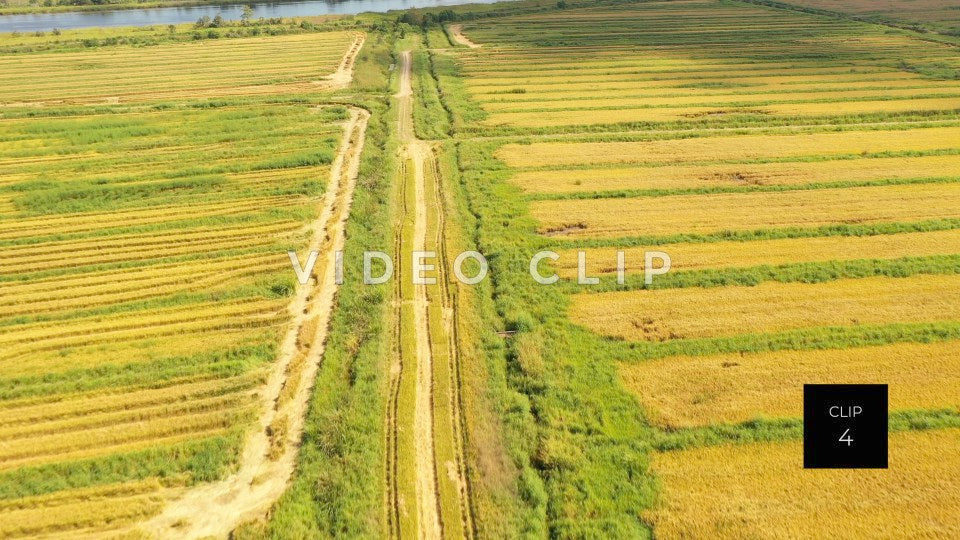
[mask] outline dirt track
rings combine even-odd
[[[437,257],[423,261],[436,267],[422,277],[435,277],[437,284],[414,284],[401,281],[395,290],[394,360],[391,369],[386,424],[386,511],[390,535],[396,537],[415,535],[420,538],[472,537],[474,532],[465,465],[458,347],[454,303],[446,275],[447,259],[445,236],[445,196],[434,144],[416,138],[413,126],[412,54],[408,51],[402,54],[400,89],[395,96],[399,110],[398,131],[403,145],[401,151],[401,189],[395,253],[398,267],[410,263],[412,251],[436,251]],[[397,273],[403,281],[413,277],[401,271]],[[414,501],[404,500],[404,493],[414,497]]]
[[[454,24],[448,26],[449,31],[451,36],[456,42],[466,46],[470,48],[479,48],[482,46],[473,42],[467,37],[462,33],[462,24]]]
[[[345,227],[356,182],[369,112],[351,107],[351,116],[344,128],[344,138],[331,170],[331,182],[322,202],[319,217],[312,225],[314,233],[307,249],[321,252],[311,282],[299,288],[290,307],[293,322],[282,343],[279,356],[270,373],[266,387],[261,390],[261,412],[256,429],[247,440],[238,471],[223,480],[192,489],[166,507],[163,512],[143,525],[144,531],[162,538],[181,538],[226,537],[242,522],[262,518],[285,490],[294,469],[313,380],[321,360],[330,317],[338,288],[335,279],[334,252],[342,250],[345,240]]]

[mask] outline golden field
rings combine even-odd
[[[205,95],[230,95],[291,92],[289,84],[319,81],[336,70],[346,50],[358,36],[349,31],[169,44],[150,47],[148,56],[141,47],[105,47],[87,51],[32,55],[28,57],[0,54],[0,69],[4,83],[0,88],[0,104],[37,101],[74,100],[109,102],[148,97],[199,97]]]
[[[566,97],[572,99],[585,98],[594,99],[608,96],[615,99],[631,95],[655,95],[670,94],[684,97],[715,94],[726,95],[731,91],[698,88],[698,86],[711,83],[724,83],[724,78],[709,80],[689,78],[683,79],[641,81],[621,80],[599,81],[571,81],[561,84],[529,84],[522,82],[505,82],[494,85],[476,85],[472,87],[472,95],[482,103],[492,103],[508,99],[523,99],[537,102],[540,95],[554,100]],[[835,92],[864,91],[869,89],[873,92],[901,89],[913,89],[923,93],[935,92],[945,88],[943,81],[933,81],[910,74],[892,72],[848,75],[843,77],[789,76],[782,74],[776,76],[743,78],[736,82],[742,92],[781,92],[787,97],[792,92]],[[511,90],[522,90],[522,94],[513,94]],[[946,88],[953,88],[952,83],[946,83]]]
[[[555,95],[549,91],[533,95],[527,92],[512,99],[506,98],[501,94],[499,98],[483,103],[483,109],[490,112],[507,112],[530,110],[546,111],[555,110],[562,111],[580,108],[610,108],[614,107],[635,108],[703,106],[750,106],[762,101],[784,106],[788,102],[809,102],[804,105],[827,101],[833,104],[854,100],[858,101],[893,100],[897,98],[916,99],[920,96],[952,98],[960,97],[960,82],[946,81],[941,84],[934,85],[919,83],[918,87],[877,90],[860,90],[854,89],[793,92],[767,92],[747,91],[743,88],[728,92],[706,91],[694,89],[677,89],[637,92],[625,97],[607,97],[597,93],[578,95],[561,92]]]
[[[960,155],[930,155],[918,157],[908,157],[815,161],[698,165],[674,165],[580,169],[538,170],[518,172],[510,180],[529,193],[565,193],[638,189],[659,190],[784,185],[854,182],[899,179],[956,177],[960,168]]]
[[[928,344],[904,343],[872,347],[840,349],[738,353],[703,356],[678,356],[641,362],[621,364],[619,371],[626,387],[637,396],[647,414],[655,424],[669,428],[693,427],[721,423],[737,423],[758,418],[802,418],[803,384],[867,384],[891,382],[889,389],[889,410],[960,408],[960,341]]]
[[[616,273],[617,250],[624,252],[624,269],[626,274],[643,273],[645,251],[663,251],[671,257],[671,272],[769,265],[866,259],[890,259],[954,254],[960,252],[960,230],[941,231],[850,237],[839,236],[697,243],[680,243],[641,247],[568,249],[559,251],[560,259],[552,264],[562,278],[575,278],[577,274],[578,251],[585,251],[586,275],[592,276]]]
[[[803,470],[802,465],[802,444],[798,441],[765,443],[737,446],[717,446],[654,455],[653,468],[663,486],[660,504],[645,514],[661,538],[799,538],[803,537],[864,538],[883,536],[894,538],[952,538],[960,533],[960,449],[960,429],[897,433],[890,436],[890,468],[881,470]]]
[[[937,127],[922,129],[907,129],[826,133],[769,135],[734,135],[722,137],[699,137],[687,139],[629,142],[546,142],[527,144],[507,144],[496,151],[495,156],[512,168],[548,166],[632,163],[667,164],[688,162],[736,160],[741,161],[806,157],[822,158],[891,151],[924,151],[955,148],[960,137],[960,127]]]
[[[918,275],[904,278],[874,277],[858,279],[842,279],[819,283],[786,283],[767,281],[752,287],[740,286],[647,290],[601,293],[581,293],[573,297],[570,313],[571,320],[601,334],[631,340],[657,341],[778,332],[794,329],[830,326],[873,325],[889,323],[950,320],[960,318],[960,275]]]
[[[707,117],[745,115],[765,115],[776,117],[824,116],[841,114],[848,115],[883,112],[936,111],[960,109],[960,97],[939,98],[837,102],[786,104],[769,104],[738,106],[722,104],[705,107],[661,107],[618,109],[554,111],[547,115],[542,112],[499,112],[490,115],[484,122],[492,126],[540,127],[577,125],[606,124],[625,122],[665,122],[691,120]]]
[[[675,195],[652,198],[627,198],[535,201],[531,203],[531,212],[538,221],[540,233],[569,238],[621,237],[643,235],[667,235],[683,233],[713,233],[721,231],[771,229],[790,227],[814,227],[835,224],[862,224],[928,220],[960,217],[960,185],[953,183],[881,186],[778,192],[724,193],[708,195]]]

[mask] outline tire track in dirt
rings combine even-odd
[[[333,90],[348,87],[353,78],[353,72],[357,57],[365,42],[366,37],[366,33],[358,32],[353,43],[346,53],[335,71],[320,81],[314,83],[320,85],[325,89]]]
[[[415,470],[414,482],[416,523],[419,538],[439,538],[443,535],[435,451],[433,405],[433,362],[427,315],[428,303],[425,286],[413,285],[412,295],[404,294],[405,276],[399,273],[400,303],[397,307],[397,320],[402,322],[402,302],[412,301],[416,357],[412,367],[404,361],[402,350],[392,371],[397,370],[397,387],[403,377],[413,375],[415,379],[414,405],[412,413],[413,447]],[[412,251],[424,251],[426,242],[426,217],[424,175],[425,152],[432,153],[427,144],[416,139],[413,129],[412,102],[412,54],[406,50],[402,56],[400,87],[396,97],[398,105],[398,130],[403,146],[401,159],[404,164],[401,179],[406,184],[406,162],[412,162],[414,179],[414,203]],[[399,476],[393,475],[392,492],[399,494]],[[391,427],[395,434],[400,428],[397,418],[402,415],[398,412]],[[395,459],[399,463],[404,449],[397,445]],[[402,502],[397,495],[395,513],[399,514]],[[396,525],[398,536],[402,528],[398,520]],[[405,255],[402,250],[398,259],[402,261]],[[403,338],[401,325],[399,339]],[[409,373],[410,368],[416,369],[413,374]],[[405,239],[401,237],[400,242],[401,247]]]
[[[412,98],[412,54],[407,50],[402,56],[400,90],[396,95],[399,115],[398,129],[403,146],[401,154],[401,203],[398,208],[398,231],[395,241],[395,261],[403,265],[412,251],[437,250],[436,285],[406,283],[409,273],[398,271],[399,281],[395,291],[394,359],[391,366],[386,431],[387,455],[385,462],[387,509],[390,535],[396,538],[415,527],[419,538],[474,537],[470,492],[466,471],[458,325],[456,302],[445,273],[449,260],[446,242],[445,193],[438,160],[431,143],[417,139],[413,129]],[[415,519],[406,516],[402,494],[406,477],[413,481],[416,501]],[[403,410],[404,377],[414,377],[412,410]],[[404,358],[403,331],[415,333],[415,359]],[[404,429],[403,419],[408,419],[407,427],[412,430],[412,442],[405,445],[399,433]],[[412,306],[412,329],[403,327],[404,306]],[[415,474],[411,478],[398,471],[398,464],[412,462]],[[456,506],[447,499],[447,509],[443,508],[441,483],[448,495],[455,490]],[[450,442],[441,458],[438,454],[438,437]],[[432,317],[442,316],[439,326]],[[441,375],[445,369],[450,373],[445,378]],[[410,187],[415,191],[410,201]],[[408,185],[412,171],[412,186]]]
[[[263,518],[287,487],[294,470],[313,382],[321,361],[330,318],[337,294],[335,255],[345,244],[345,227],[356,182],[369,112],[350,106],[350,118],[345,124],[343,141],[331,169],[331,182],[321,204],[319,218],[312,223],[314,232],[307,251],[318,250],[321,256],[308,284],[299,287],[289,307],[293,321],[282,343],[278,357],[269,375],[266,387],[262,389],[261,410],[256,430],[247,439],[237,472],[220,481],[206,484],[190,490],[167,506],[162,513],[140,526],[143,531],[162,538],[226,538],[238,526],[244,522]]]

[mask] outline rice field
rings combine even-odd
[[[675,195],[652,197],[539,201],[531,203],[531,212],[537,219],[542,233],[555,237],[576,238],[620,237],[718,233],[724,231],[779,229],[795,227],[811,228],[830,225],[887,223],[960,218],[960,184],[952,183],[921,184],[774,192],[723,193],[709,196],[697,195]]]
[[[235,464],[260,406],[262,386],[291,317],[288,306],[294,285],[286,250],[303,247],[327,186],[349,114],[345,106],[322,103],[323,80],[337,69],[358,35],[353,32],[314,32],[287,35],[163,44],[145,47],[111,46],[0,54],[0,291],[0,534],[3,538],[126,535],[189,485],[219,478]]]
[[[157,99],[196,98],[206,96],[257,94],[274,94],[309,91],[312,82],[319,82],[336,70],[346,50],[355,40],[357,34],[350,32],[324,32],[303,34],[165,44],[151,47],[148,55],[139,47],[101,47],[78,52],[44,52],[27,56],[15,54],[0,55],[0,68],[4,83],[0,89],[0,106],[44,101],[113,103],[148,98]]]
[[[912,157],[877,157],[870,159],[849,159],[810,161],[776,161],[701,165],[669,164],[654,166],[615,166],[595,168],[538,169],[519,172],[510,180],[532,196],[592,192],[618,192],[626,190],[660,190],[742,188],[754,186],[802,186],[806,185],[875,182],[918,179],[943,179],[956,178],[960,165],[960,154]]]
[[[936,127],[932,128],[766,135],[758,134],[630,142],[550,142],[504,145],[494,155],[509,166],[517,168],[565,165],[648,164],[652,165],[706,162],[796,161],[847,158],[887,152],[923,152],[955,150],[960,131],[959,127]]]
[[[825,16],[783,6],[692,0],[567,8],[466,21],[459,30],[475,45],[433,55],[461,145],[459,156],[482,238],[500,260],[524,260],[539,249],[555,250],[561,257],[548,265],[562,278],[554,288],[526,285],[526,266],[503,271],[495,298],[512,336],[507,357],[517,371],[515,389],[531,402],[541,441],[530,457],[543,474],[551,534],[558,537],[757,538],[826,537],[946,537],[958,534],[955,462],[940,460],[940,452],[959,444],[957,275],[960,143],[959,55],[947,38],[905,30],[912,13],[894,0],[879,3],[791,2],[845,13]],[[803,383],[890,383],[891,466],[889,471],[803,471],[800,432]],[[668,252],[672,271],[643,284],[644,251]],[[576,283],[579,251],[585,252],[587,275],[603,277],[598,285]],[[929,3],[918,2],[917,17],[949,20]],[[891,25],[863,24],[855,16],[888,13]],[[615,284],[618,250],[624,252],[626,280]]]
[[[830,0],[789,0],[789,4],[803,8],[812,8],[850,15],[897,26],[908,26],[931,30],[945,35],[956,36],[960,30],[960,3],[955,0],[892,0],[872,1],[866,0],[852,1]]]
[[[652,466],[664,484],[662,500],[647,516],[664,537],[747,537],[792,538],[800,536],[840,536],[856,538],[872,537],[879,531],[894,538],[955,537],[960,531],[960,518],[955,510],[960,504],[958,480],[960,476],[960,430],[899,433],[890,436],[890,468],[886,470],[863,470],[854,475],[842,470],[803,470],[801,442],[775,442],[741,446],[717,446],[657,455]]]
[[[578,270],[578,251],[584,251],[586,275],[593,276],[617,273],[617,251],[623,251],[624,269],[627,274],[638,274],[643,271],[644,253],[648,251],[663,251],[671,257],[671,271],[684,272],[731,268],[747,268],[765,265],[772,266],[837,261],[897,259],[907,257],[922,257],[956,254],[960,248],[960,230],[950,229],[942,231],[861,236],[828,236],[822,237],[771,239],[751,241],[723,241],[700,243],[678,243],[625,248],[610,247],[562,250],[554,266],[562,278],[576,278]]]
[[[701,289],[696,287],[577,295],[572,300],[570,319],[601,334],[632,340],[660,341],[670,339],[688,339],[756,333],[770,333],[800,328],[952,320],[960,319],[960,275],[918,275],[904,278],[880,277],[841,279],[820,283],[785,283],[769,281],[751,287],[733,286]]]
[[[891,411],[960,407],[960,342],[949,341],[940,343],[901,343],[874,347],[725,354],[702,356],[680,356],[620,365],[620,373],[626,387],[635,393],[653,422],[667,428],[686,428],[716,424],[735,424],[759,418],[802,418],[803,384],[868,384],[896,380],[890,387],[889,401]]]

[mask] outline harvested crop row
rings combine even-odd
[[[625,384],[637,397],[652,420],[660,426],[675,428],[742,422],[758,418],[802,418],[803,384],[867,384],[896,380],[889,388],[890,410],[940,409],[960,407],[960,341],[929,344],[903,343],[873,347],[841,349],[740,353],[695,357],[677,356],[644,362],[621,365],[620,372]]]
[[[250,390],[260,378],[250,375],[185,383],[178,381],[171,385],[145,389],[121,389],[111,392],[99,391],[93,394],[84,394],[77,396],[58,396],[54,399],[46,397],[39,401],[34,398],[26,400],[24,404],[19,406],[16,401],[5,402],[0,410],[0,426],[6,427],[39,422],[50,422],[67,419],[84,417],[88,415],[130,410],[161,405],[180,403],[195,399],[201,399]]]
[[[36,497],[23,501],[17,501],[25,507],[0,511],[0,536],[7,538],[38,537],[51,534],[55,536],[80,529],[89,534],[104,534],[152,514],[159,510],[166,498],[161,485],[155,480],[69,491],[62,495]]]
[[[19,239],[46,234],[61,234],[65,232],[73,233],[99,230],[120,224],[125,226],[142,225],[154,225],[163,223],[180,221],[192,218],[207,218],[232,216],[261,210],[265,207],[281,207],[302,204],[303,200],[298,196],[276,196],[255,198],[219,203],[200,204],[186,207],[179,205],[117,212],[71,215],[60,215],[0,221],[0,239]]]
[[[787,117],[853,115],[870,113],[921,112],[951,110],[960,111],[960,98],[942,98],[862,101],[835,103],[810,103],[738,106],[717,105],[710,107],[672,107],[601,110],[560,111],[547,115],[541,112],[516,112],[491,114],[482,124],[493,126],[542,127],[576,125],[609,124],[624,122],[664,122],[700,119],[706,117],[745,115],[763,115]]]
[[[495,156],[511,167],[523,167],[627,163],[676,163],[715,160],[748,160],[810,157],[823,158],[890,151],[915,151],[956,148],[956,141],[960,140],[960,128],[952,127],[856,132],[768,135],[736,135],[720,137],[702,137],[686,139],[629,142],[547,142],[528,144],[507,144],[496,151]]]
[[[742,91],[734,93],[724,92],[701,92],[688,96],[680,96],[661,91],[643,95],[618,97],[597,95],[590,97],[580,97],[571,102],[571,96],[562,94],[555,96],[549,93],[513,100],[496,99],[483,103],[483,109],[490,112],[555,111],[566,111],[582,109],[620,109],[664,107],[676,108],[700,105],[723,107],[770,106],[774,104],[790,104],[819,102],[842,103],[846,104],[852,101],[915,99],[927,97],[960,97],[960,84],[948,86],[875,90],[854,90],[778,93],[763,92],[747,93]]]
[[[960,217],[960,183],[920,184],[775,192],[723,193],[708,195],[679,195],[618,199],[538,201],[531,204],[532,213],[540,221],[540,231],[544,234],[569,238],[582,238],[674,235],[686,233],[706,233],[850,224],[862,224],[928,220]]]
[[[878,277],[838,280],[819,283],[786,283],[767,281],[752,287],[741,286],[648,290],[575,295],[570,311],[571,320],[601,334],[630,340],[651,341],[703,338],[742,334],[773,333],[793,329],[834,326],[844,326],[951,320],[960,318],[960,275],[918,275],[904,278]]]
[[[245,412],[241,410],[215,410],[171,416],[146,423],[134,422],[127,425],[110,426],[71,433],[43,436],[17,441],[15,445],[8,445],[0,449],[0,471],[30,465],[84,458],[151,446],[161,441],[180,440],[187,437],[197,437],[227,430],[236,425]]]
[[[586,275],[591,276],[617,273],[617,251],[623,251],[625,274],[643,273],[644,253],[653,250],[665,252],[671,257],[671,272],[729,268],[743,268],[765,265],[775,266],[802,263],[874,259],[878,260],[951,254],[960,253],[960,229],[940,231],[862,236],[833,236],[746,241],[727,241],[703,243],[680,243],[641,247],[568,249],[559,252],[561,258],[554,264],[559,276],[574,279],[577,275],[578,251],[584,251]]]
[[[155,333],[138,334],[132,331],[113,340],[86,341],[82,339],[68,347],[65,352],[54,347],[43,347],[29,353],[30,362],[5,362],[0,372],[5,377],[35,376],[50,373],[60,373],[68,366],[72,369],[86,369],[127,362],[141,362],[146,359],[180,357],[231,349],[254,342],[274,339],[278,330],[284,321],[278,317],[271,327],[258,319],[257,325],[240,323],[226,328],[222,325],[192,326],[178,333],[165,335],[160,340]],[[104,358],[110,360],[106,364]]]
[[[898,433],[890,436],[890,469],[863,470],[854,475],[845,470],[803,470],[802,465],[802,446],[800,441],[761,443],[747,446],[729,445],[665,453],[654,456],[653,468],[664,486],[659,505],[647,514],[661,537],[762,538],[829,537],[869,538],[881,531],[895,537],[944,538],[960,536],[960,515],[955,511],[960,505],[960,430],[952,430]]]
[[[511,180],[529,193],[565,193],[638,189],[643,190],[697,189],[725,187],[792,185],[873,181],[880,180],[933,178],[955,178],[960,172],[960,154],[954,155],[929,155],[917,157],[903,157],[814,161],[698,165],[681,165],[524,171],[516,174]]]

